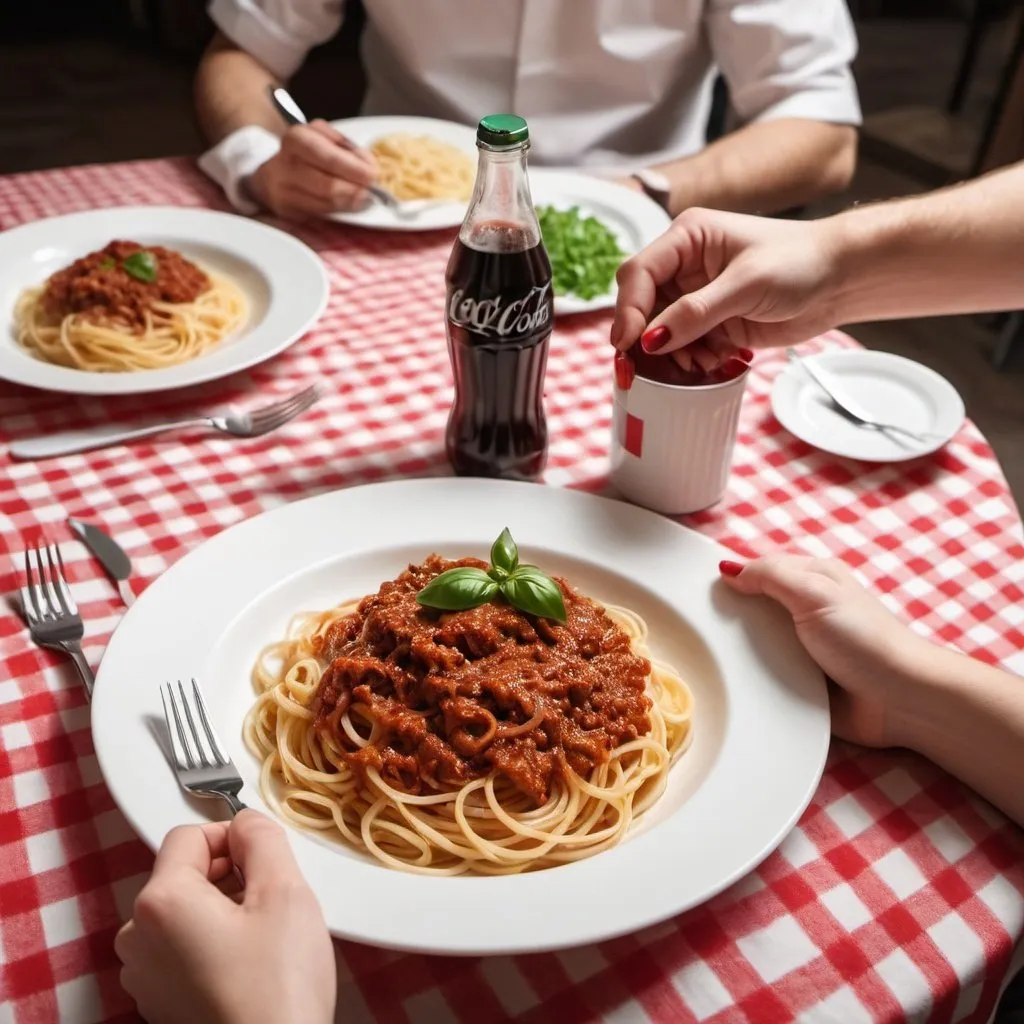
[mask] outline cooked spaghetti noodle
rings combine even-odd
[[[245,297],[232,281],[196,267],[174,251],[158,247],[145,248],[133,242],[115,241],[51,276],[44,285],[25,290],[15,305],[15,337],[19,344],[38,360],[90,372],[124,372],[165,368],[194,359],[214,347],[243,323],[248,312]]]
[[[380,184],[401,200],[428,199],[469,199],[474,185],[474,162],[468,155],[456,147],[432,138],[398,133],[378,138],[369,147],[380,167]]]
[[[364,600],[294,617],[286,638],[264,647],[252,672],[258,696],[243,724],[246,744],[262,763],[261,790],[279,815],[299,826],[332,834],[392,867],[429,875],[506,874],[554,866],[587,857],[616,845],[665,790],[669,767],[691,742],[692,694],[671,666],[649,660],[646,623],[635,611],[597,604],[560,581],[569,613],[564,628],[497,604],[483,612],[428,613],[404,599],[442,569],[475,561],[452,563],[433,556]],[[366,646],[391,652],[382,659],[366,656]]]

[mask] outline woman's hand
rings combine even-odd
[[[764,595],[777,601],[792,615],[797,634],[809,654],[829,677],[832,730],[839,737],[873,747],[908,746],[909,724],[913,722],[926,698],[917,666],[931,655],[932,645],[897,620],[839,562],[787,555],[774,555],[743,564],[726,561],[720,567],[725,584],[739,593]]]
[[[122,963],[121,982],[149,1024],[220,1024],[243,1021],[252,1024],[331,1024],[336,1001],[336,969],[332,946],[317,900],[301,875],[282,827],[254,811],[244,810],[230,823],[178,827],[169,832],[158,854],[152,875],[136,900],[132,919],[118,933],[114,947]],[[215,883],[230,876],[234,864],[245,878],[244,892],[238,902],[220,891]]]
[[[694,208],[682,213],[662,236],[623,264],[617,273],[618,291],[611,343],[624,353],[639,342],[646,353],[671,354],[684,369],[691,369],[691,356],[706,371],[744,350],[799,343],[834,326],[833,309],[840,276],[840,245],[829,220],[800,222],[772,219]]]
[[[374,182],[378,174],[377,162],[369,152],[354,146],[340,133],[325,121],[315,120],[306,125],[293,125],[283,135],[279,152],[259,167],[248,180],[247,187],[255,199],[272,212],[285,217],[300,217],[361,208],[367,200],[366,186]]]

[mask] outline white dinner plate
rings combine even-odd
[[[803,357],[827,370],[844,392],[877,420],[928,435],[921,443],[900,435],[857,425],[837,411],[823,391],[799,365],[791,362],[776,378],[772,390],[772,409],[777,419],[790,433],[816,447],[839,456],[873,462],[899,462],[928,455],[944,446],[959,430],[965,418],[964,402],[954,387],[943,376],[917,362],[891,353],[863,350],[844,350]]]
[[[476,129],[459,123],[432,118],[409,116],[366,116],[332,121],[333,126],[364,149],[381,137],[396,133],[426,136],[451,145],[467,154],[475,170],[477,162]],[[447,229],[461,225],[467,206],[466,201],[409,201],[405,206],[406,213],[402,214],[377,201],[371,201],[362,210],[339,212],[327,215],[332,220],[361,227],[410,232]]]
[[[30,222],[0,234],[0,380],[66,393],[104,395],[156,392],[203,383],[247,368],[278,354],[303,335],[320,317],[328,299],[329,285],[325,267],[317,255],[297,238],[255,220],[205,209],[145,206],[93,210]],[[168,368],[119,373],[97,373],[57,366],[33,358],[16,343],[13,331],[13,309],[22,290],[43,283],[51,274],[116,238],[175,249],[190,260],[232,279],[247,297],[249,309],[245,323],[212,350],[188,362]]]
[[[164,730],[158,686],[165,680],[199,678],[204,688],[214,726],[244,778],[243,801],[266,811],[258,789],[258,763],[243,744],[241,723],[253,699],[250,668],[263,645],[282,636],[291,614],[371,592],[428,553],[486,556],[496,535],[508,525],[528,560],[569,579],[591,597],[628,605],[647,618],[653,653],[678,667],[695,695],[694,742],[672,769],[667,791],[620,846],[580,861],[514,877],[427,877],[393,870],[331,839],[287,826],[293,849],[335,935],[390,948],[457,955],[540,951],[595,941],[641,928],[699,904],[751,870],[775,848],[795,823],[816,790],[829,745],[829,713],[823,676],[802,649],[785,613],[766,600],[740,598],[718,583],[717,562],[729,552],[696,533],[635,506],[567,490],[499,481],[440,478],[385,483],[336,491],[282,507],[232,527],[192,551],[146,589],[116,629],[100,667],[91,713],[95,750],[110,792],[135,829],[154,849],[174,825],[222,816],[222,806],[184,797],[156,739]]]
[[[614,233],[625,258],[634,254],[660,236],[670,226],[671,218],[663,209],[645,194],[631,190],[608,180],[571,171],[530,168],[530,184],[535,207],[549,205],[561,210],[577,206],[582,216],[593,215]],[[617,291],[614,280],[606,293],[587,300],[568,294],[555,294],[555,315],[573,314],[614,307]]]

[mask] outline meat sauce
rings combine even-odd
[[[501,599],[461,612],[439,612],[419,606],[415,596],[435,575],[458,566],[488,567],[476,558],[450,561],[433,554],[362,600],[355,613],[334,623],[321,640],[319,655],[327,664],[314,704],[316,728],[330,731],[346,750],[345,758],[356,771],[376,768],[388,784],[413,795],[449,790],[496,771],[538,805],[545,801],[553,781],[570,769],[585,778],[617,747],[648,732],[650,701],[644,690],[651,663],[633,652],[629,636],[596,604],[559,579],[568,618],[565,625],[519,612]],[[339,727],[338,718],[348,709],[362,710],[382,728],[378,740],[359,750]]]
[[[176,303],[192,302],[211,287],[211,281],[203,271],[175,251],[159,246],[144,247],[134,241],[114,240],[102,249],[86,255],[49,278],[41,300],[46,313],[56,321],[72,313],[78,313],[92,323],[116,327],[134,333],[142,333],[146,323],[146,313],[155,302]],[[133,276],[122,266],[128,257],[144,251],[153,255],[156,265],[155,281],[148,282]]]

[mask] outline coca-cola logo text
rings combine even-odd
[[[492,298],[479,300],[465,294],[465,289],[458,288],[451,295],[448,308],[449,319],[455,324],[480,334],[501,337],[528,334],[547,324],[551,316],[550,282],[533,287],[526,295],[513,301],[505,302],[500,294]]]

